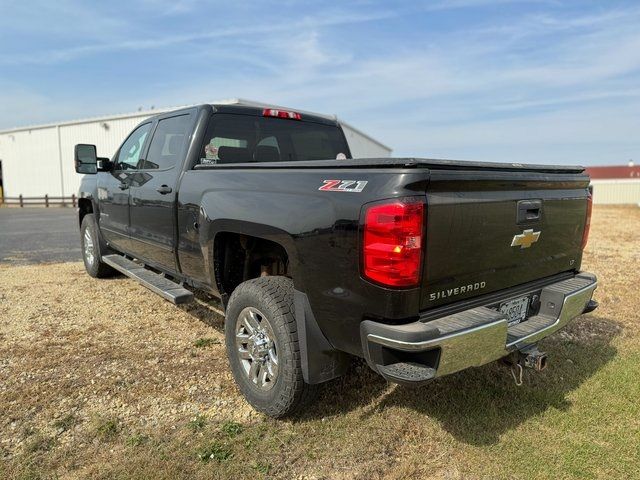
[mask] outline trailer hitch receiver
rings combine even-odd
[[[518,363],[522,363],[524,367],[533,369],[537,371],[541,371],[545,369],[547,365],[547,354],[539,351],[535,345],[519,352],[521,359],[522,360]]]

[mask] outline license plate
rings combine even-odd
[[[500,304],[498,310],[506,316],[508,320],[508,327],[519,323],[525,319],[527,314],[529,303],[529,297],[521,297],[519,298],[504,302]]]

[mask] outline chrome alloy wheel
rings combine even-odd
[[[86,260],[89,265],[93,265],[95,256],[94,251],[94,243],[89,228],[86,228],[84,233],[83,244],[84,256]]]
[[[253,307],[246,307],[240,313],[236,322],[236,346],[243,370],[251,382],[261,390],[268,391],[275,385],[278,373],[278,359],[274,333],[268,320],[260,311]]]

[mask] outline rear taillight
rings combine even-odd
[[[365,212],[364,225],[363,248],[363,273],[366,278],[374,282],[391,287],[410,287],[418,285],[421,276],[424,214],[424,202],[420,200],[407,199],[381,204],[369,206]]]
[[[592,212],[592,196],[591,192],[588,192],[586,214],[585,225],[583,233],[582,244],[582,250],[586,247],[588,240],[590,229],[591,218]]]
[[[274,109],[263,109],[263,116],[268,117],[272,117],[283,118],[288,119],[301,120],[301,116],[300,113],[289,111]]]

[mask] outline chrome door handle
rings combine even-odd
[[[168,194],[172,192],[172,188],[166,185],[162,185],[156,189],[157,191],[158,192],[163,195]]]

